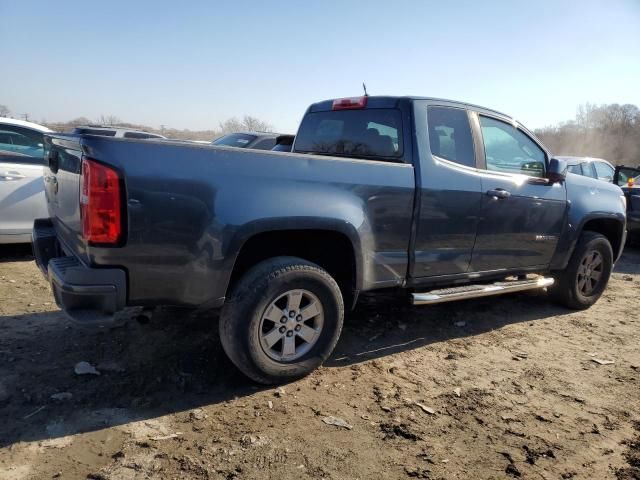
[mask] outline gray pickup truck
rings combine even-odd
[[[626,238],[625,198],[618,186],[566,173],[565,162],[554,158],[530,132],[507,115],[474,105],[431,98],[368,96],[322,101],[308,107],[290,153],[79,135],[46,134],[45,188],[50,218],[35,221],[32,239],[37,262],[50,283],[58,305],[78,322],[104,321],[126,307],[168,304],[220,310],[219,330],[224,350],[241,371],[260,383],[282,382],[308,374],[329,357],[341,333],[345,308],[354,308],[360,292],[403,288],[412,304],[421,305],[546,287],[552,299],[574,310],[590,307],[601,296]]]

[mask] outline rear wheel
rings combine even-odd
[[[321,365],[333,351],[342,329],[344,312],[343,300],[337,283],[326,271],[316,265],[296,257],[277,257],[260,263],[247,272],[239,281],[222,311],[220,319],[220,335],[223,348],[233,363],[244,373],[257,382],[268,384],[289,381],[306,375]]]
[[[558,303],[572,309],[587,309],[598,300],[607,286],[613,266],[613,254],[611,246],[606,237],[595,232],[585,231],[581,235],[566,269],[555,274],[555,283],[550,290],[551,298]]]

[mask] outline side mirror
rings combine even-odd
[[[547,178],[550,183],[560,183],[564,181],[566,177],[567,169],[567,165],[566,161],[556,158],[550,158],[547,171]]]

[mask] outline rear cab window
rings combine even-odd
[[[276,139],[274,138],[268,138],[259,141],[254,144],[251,148],[253,149],[264,150],[271,150],[276,144]]]
[[[213,145],[224,146],[228,146],[240,148],[245,148],[252,142],[257,138],[257,136],[248,134],[235,133],[226,135],[212,142]]]
[[[304,117],[295,140],[294,151],[300,153],[305,153],[377,160],[401,162],[404,152],[402,122],[402,115],[400,110],[395,108],[364,108],[354,109],[308,112]]]

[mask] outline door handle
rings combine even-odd
[[[499,199],[505,199],[511,196],[510,192],[501,188],[495,188],[497,189],[487,190],[486,194],[496,200]]]

